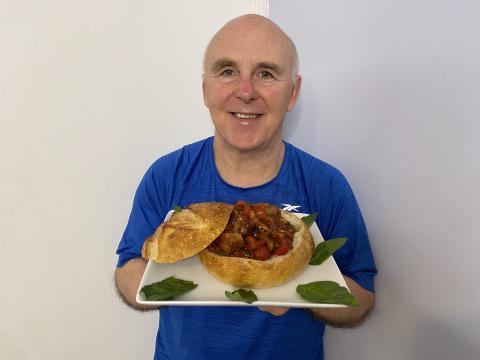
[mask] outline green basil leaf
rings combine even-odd
[[[318,281],[305,284],[301,284],[297,286],[296,291],[304,300],[315,303],[332,304],[340,304],[357,307],[361,305],[358,302],[350,293],[347,288],[343,287],[332,281]]]
[[[239,289],[232,292],[226,291],[225,292],[225,296],[229,299],[233,301],[239,301],[244,302],[250,304],[258,300],[256,295],[253,291],[249,290],[241,289]]]
[[[336,251],[342,247],[346,243],[347,239],[346,237],[340,237],[342,238],[337,238],[321,242],[317,245],[311,258],[309,264],[312,265],[319,265],[322,263]]]
[[[176,278],[172,276],[165,279],[159,282],[144,286],[140,291],[140,295],[144,300],[149,301],[159,301],[170,300],[177,296],[181,295],[196,288],[198,285],[192,282]]]
[[[317,216],[317,213],[312,213],[312,214],[305,216],[301,218],[305,224],[309,227],[313,224]]]
[[[174,213],[180,212],[182,209],[183,208],[177,205],[174,205],[173,209]]]

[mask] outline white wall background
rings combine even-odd
[[[271,0],[270,17],[281,25],[298,44],[304,81],[300,103],[287,121],[287,139],[340,168],[346,175],[355,191],[366,220],[379,270],[377,284],[378,301],[374,312],[363,327],[352,330],[328,330],[326,338],[326,359],[421,360],[480,359],[479,263],[480,241],[480,1],[448,0],[316,1]]]
[[[0,359],[151,359],[158,318],[157,313],[141,314],[130,310],[117,299],[111,282],[116,260],[115,251],[128,217],[135,189],[147,166],[162,154],[212,133],[208,113],[204,108],[201,96],[201,61],[207,41],[225,21],[242,13],[253,12],[258,2],[209,0],[196,1],[70,0],[0,0],[0,328]]]
[[[151,359],[157,319],[157,313],[140,314],[129,310],[116,299],[111,280],[116,261],[115,250],[128,216],[134,191],[147,166],[161,154],[212,133],[207,111],[202,106],[200,86],[202,52],[210,36],[226,19],[253,10],[254,1],[144,1],[0,0],[0,359]],[[380,272],[377,282],[378,303],[366,325],[354,330],[327,330],[326,359],[480,359],[478,332],[480,325],[478,271],[480,203],[479,119],[480,111],[480,3],[476,1],[433,0],[375,1],[275,1],[270,3],[270,15],[293,37],[299,48],[304,83],[301,101],[286,122],[287,139],[340,168],[347,175],[363,209]]]

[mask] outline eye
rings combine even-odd
[[[220,76],[227,77],[227,78],[229,77],[233,77],[235,74],[233,69],[228,69],[228,68],[221,71]]]
[[[274,78],[273,74],[269,71],[265,70],[262,70],[258,72],[258,76],[259,78],[267,80],[268,79],[274,79]]]

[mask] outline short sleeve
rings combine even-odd
[[[140,183],[135,194],[133,205],[127,225],[120,242],[117,251],[118,258],[117,267],[122,267],[129,259],[140,257],[143,243],[146,238],[154,233],[155,230],[163,220],[165,212],[161,204],[161,198],[159,188],[160,185],[155,177],[154,169],[152,166],[145,174]]]
[[[360,209],[353,192],[347,181],[341,173],[337,171],[330,180],[330,190],[327,199],[319,206],[322,210],[318,220],[320,229],[325,240],[342,237],[348,238],[346,244],[333,255],[342,273],[351,278],[362,287],[374,293],[374,278],[377,272],[365,224]]]

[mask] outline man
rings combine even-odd
[[[350,239],[334,256],[352,293],[362,305],[358,308],[314,309],[309,310],[272,307],[164,307],[160,309],[160,323],[156,344],[155,359],[323,359],[324,324],[346,327],[360,323],[374,303],[373,280],[376,271],[364,224],[352,191],[339,171],[327,164],[314,158],[282,140],[282,125],[285,113],[294,108],[302,82],[297,70],[298,62],[294,44],[275,23],[261,16],[245,15],[228,22],[213,38],[207,48],[204,60],[203,95],[215,127],[214,137],[184,147],[157,160],[146,173],[137,191],[130,219],[118,249],[119,259],[116,275],[117,288],[126,302],[137,309],[149,308],[135,302],[135,293],[147,263],[140,258],[141,244],[163,220],[167,212],[176,204],[183,206],[196,202],[217,201],[233,203],[240,199],[252,202],[266,202],[278,205],[293,204],[305,213],[318,212],[317,223],[325,239],[344,236]]]

